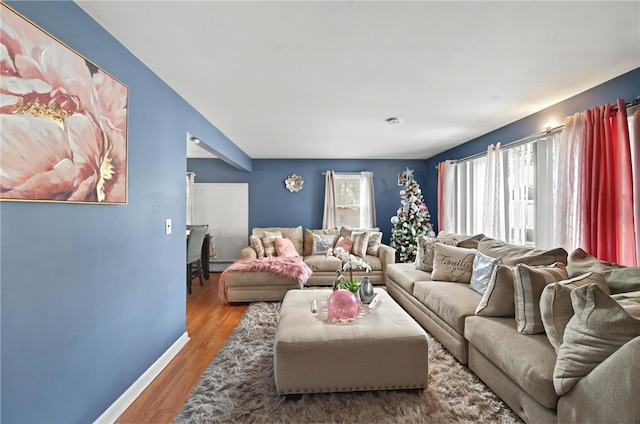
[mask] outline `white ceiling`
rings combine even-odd
[[[76,1],[80,6],[251,158],[426,158],[515,121],[640,66],[640,1],[530,1],[526,2],[390,1],[317,1],[285,2],[263,1]],[[391,126],[384,120],[395,115],[402,123]]]

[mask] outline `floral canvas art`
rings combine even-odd
[[[126,86],[19,14],[1,2],[0,63],[2,74],[0,84],[0,200],[79,202],[122,204],[127,203],[127,156],[128,90]]]

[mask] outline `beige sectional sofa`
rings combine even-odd
[[[291,240],[300,258],[313,271],[310,277],[303,286],[332,286],[337,270],[342,268],[341,260],[333,256],[328,256],[324,253],[314,253],[314,235],[324,235],[337,240],[341,235],[346,236],[357,230],[345,227],[330,229],[304,229],[299,227],[282,227],[252,228],[252,235],[260,239],[265,232],[272,233],[279,233],[284,237]],[[225,282],[226,296],[229,302],[235,303],[259,301],[273,301],[282,300],[288,290],[301,287],[296,281],[266,272],[237,272],[226,275]],[[370,233],[379,233],[378,243],[369,238],[366,254],[362,258],[371,266],[371,271],[367,273],[361,269],[353,271],[354,277],[361,277],[367,275],[375,285],[384,285],[387,265],[395,262],[395,249],[381,243],[381,234],[377,228],[365,230]],[[248,246],[240,250],[240,259],[256,259],[259,255],[256,247]]]
[[[640,292],[632,292],[640,289],[640,268],[627,268],[601,261],[578,249],[570,255],[562,249],[544,250],[507,244],[481,235],[470,236],[440,233],[436,240],[431,239],[432,256],[436,256],[432,272],[416,269],[416,264],[399,263],[387,265],[386,287],[389,294],[460,361],[465,364],[515,411],[525,421],[531,423],[558,422],[589,423],[640,422],[640,364]],[[450,246],[480,252],[486,258],[501,258],[491,273],[484,295],[469,288],[471,284],[433,279],[433,275],[442,275],[437,268],[439,256],[444,264],[460,267],[463,262],[448,256]],[[615,311],[599,316],[612,317],[593,322],[596,308],[611,299],[615,300],[611,306]],[[532,334],[522,334],[519,330],[534,322]],[[539,287],[527,294],[521,289],[528,284]],[[567,308],[567,301],[570,313],[564,318],[556,309]],[[561,322],[560,340],[554,330],[556,321]],[[624,312],[620,312],[618,305],[629,301]],[[621,324],[615,320],[624,316],[627,321]],[[562,275],[567,278],[561,282],[553,281]],[[557,294],[568,287],[568,291],[561,297]],[[636,316],[626,315],[631,310]],[[551,280],[537,281],[543,277]]]

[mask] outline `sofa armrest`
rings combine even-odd
[[[640,356],[640,336],[628,342],[584,377],[565,395],[558,400],[558,423],[565,423],[587,422],[592,423],[600,422],[631,423],[637,423],[640,418],[640,386],[638,382],[640,378],[640,368],[637,363]]]
[[[392,263],[395,263],[395,257],[396,249],[393,248],[387,245],[381,244],[379,250],[378,256],[379,256],[384,268],[384,265]]]
[[[382,269],[383,282],[386,281],[387,265],[390,264],[395,263],[396,249],[393,248],[387,245],[381,244],[378,255],[381,261]]]
[[[257,252],[250,246],[241,249],[239,257],[241,259],[256,259],[257,257]]]

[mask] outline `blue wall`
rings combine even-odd
[[[87,423],[96,419],[186,331],[185,236],[179,229],[185,227],[185,210],[186,132],[196,133],[243,169],[251,169],[251,160],[77,6],[71,1],[44,2],[9,2],[14,8],[127,85],[129,89],[128,169],[128,205],[110,205],[16,202],[0,202],[1,378],[0,422],[7,423]],[[164,235],[164,218],[173,218],[174,233]]]
[[[425,160],[337,160],[277,159],[253,160],[253,172],[249,173],[238,171],[220,160],[214,159],[188,159],[187,169],[196,173],[195,183],[217,183],[244,182],[249,183],[249,228],[273,226],[301,226],[314,229],[322,227],[322,220],[325,182],[322,172],[328,170],[347,172],[372,171],[374,175],[374,186],[376,202],[376,222],[383,232],[385,243],[389,242],[391,230],[390,218],[395,215],[400,203],[399,191],[403,188],[397,185],[397,174],[407,168],[415,170],[414,175],[417,182],[423,187],[426,183],[424,172]],[[304,181],[304,189],[296,193],[289,192],[285,187],[284,181],[292,172],[301,175]]]
[[[640,68],[638,68],[543,110],[456,147],[431,158],[426,161],[425,175],[429,185],[423,188],[426,203],[432,212],[431,222],[437,224],[437,164],[445,160],[453,160],[462,159],[479,153],[486,152],[487,146],[500,142],[504,145],[543,131],[546,123],[562,124],[565,117],[608,102],[613,103],[619,98],[625,99],[625,101],[630,102],[640,95]]]

